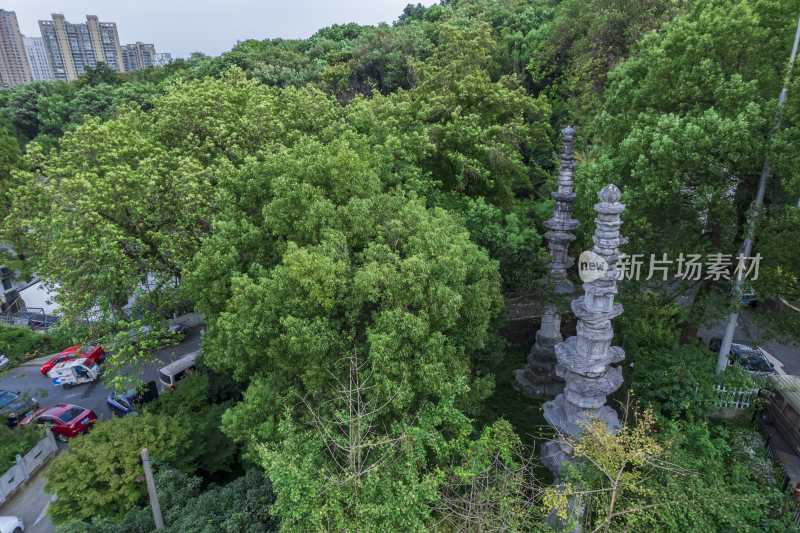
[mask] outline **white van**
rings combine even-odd
[[[194,351],[176,360],[159,370],[159,382],[161,390],[175,389],[178,381],[185,375],[186,371],[194,368],[195,361],[201,351]]]

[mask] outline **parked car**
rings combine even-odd
[[[39,408],[39,402],[34,398],[26,398],[21,396],[19,392],[15,392],[4,390],[0,390],[0,417],[8,417],[8,425],[13,427],[17,425],[20,418]]]
[[[158,392],[155,381],[150,381],[147,385],[145,389],[141,391],[134,389],[130,389],[123,394],[117,393],[113,391],[107,396],[107,404],[113,417],[114,416],[121,417],[127,414],[135,411],[136,406],[143,405],[150,402],[158,397]]]
[[[70,388],[75,385],[97,381],[100,377],[103,369],[90,358],[81,358],[73,360],[59,363],[47,372],[47,376],[51,379],[54,385],[61,385],[65,390]]]
[[[195,361],[201,352],[196,351],[188,354],[176,360],[162,368],[159,373],[160,390],[175,389],[178,382],[185,375],[187,371],[191,371],[195,366]]]
[[[131,329],[127,331],[127,337],[124,332],[117,335],[114,342],[118,344],[130,344],[135,345],[145,339],[153,339],[161,341],[169,340],[170,341],[175,341],[176,344],[181,342],[185,336],[186,332],[185,326],[179,324],[176,324],[165,327],[158,326],[155,330],[151,325],[146,325]],[[170,344],[168,343],[158,343],[161,344]]]
[[[773,365],[769,361],[763,351],[759,348],[737,343],[732,343],[729,355],[729,365],[734,364],[738,364],[745,370],[755,377],[766,377],[776,373]],[[722,343],[722,338],[712,338],[709,344],[709,348],[718,353]]]
[[[796,453],[800,454],[800,377],[791,375],[774,375],[767,379],[769,395],[762,392],[761,397],[767,397],[769,401],[761,412],[761,420],[768,424],[774,424],[780,434]]]
[[[145,336],[151,336],[157,339],[167,339],[176,338],[177,336],[186,334],[186,327],[180,324],[172,324],[166,327],[162,327],[154,332],[152,327],[148,325],[142,326],[132,331],[133,337],[135,338],[140,335]]]
[[[22,533],[25,529],[22,521],[19,517],[13,516],[0,516],[0,533]]]
[[[105,352],[101,346],[97,345],[89,345],[87,346],[73,346],[66,349],[43,364],[40,372],[44,375],[56,365],[60,363],[81,358],[91,358],[95,363],[99,363],[103,361],[105,357]]]
[[[59,404],[39,409],[24,418],[20,423],[20,427],[34,426],[50,428],[56,439],[66,443],[68,438],[74,437],[88,430],[97,418],[96,414],[91,410],[71,404]]]
[[[742,289],[740,303],[742,305],[753,307],[758,305],[758,300],[754,288],[749,284],[743,284]],[[736,293],[736,289],[735,284],[733,281],[731,284],[730,293],[732,296]]]

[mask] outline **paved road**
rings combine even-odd
[[[45,513],[50,503],[52,496],[44,492],[45,479],[43,474],[49,467],[53,459],[52,457],[49,462],[37,472],[35,476],[24,486],[14,493],[8,501],[0,507],[0,514],[7,516],[16,516],[22,519],[26,533],[51,533],[55,531],[55,527]],[[60,448],[66,448],[66,444],[59,444]]]
[[[778,374],[800,375],[800,346],[789,338],[771,340],[760,345],[762,350],[775,367]],[[734,343],[753,345],[758,338],[760,330],[754,323],[754,316],[758,313],[772,313],[761,305],[753,308],[745,308],[740,312],[734,336]],[[707,329],[700,329],[699,333],[705,344],[713,337],[722,337],[725,329],[725,321],[719,320]]]
[[[65,391],[61,386],[54,386],[50,380],[40,373],[40,363],[34,364],[29,363],[11,371],[0,379],[0,389],[26,392],[36,397],[42,407],[58,403],[73,403],[93,410],[101,420],[112,417],[105,401],[110,391],[101,381],[77,386]],[[26,527],[26,533],[52,533],[56,529],[46,514],[46,510],[52,496],[44,492],[45,480],[43,474],[49,466],[49,462],[23,487],[13,494],[7,502],[0,506],[0,515],[11,515],[20,517]],[[187,330],[187,336],[180,345],[167,348],[157,353],[156,358],[159,362],[147,366],[141,377],[146,381],[157,379],[157,372],[163,365],[199,348],[202,327],[195,327]],[[60,453],[64,453],[69,445],[59,443]]]
[[[106,399],[110,391],[104,385],[102,380],[86,384],[78,385],[66,390],[59,386],[53,385],[49,378],[42,376],[39,363],[29,363],[12,370],[0,379],[0,389],[19,391],[30,394],[38,400],[41,406],[45,406],[60,403],[69,403],[92,409],[101,420],[111,417],[110,412],[106,404]],[[161,363],[154,363],[145,367],[142,377],[143,381],[157,380],[157,372],[166,363],[174,360],[190,352],[198,349],[201,335],[201,327],[187,329],[187,335],[183,342],[179,345],[167,348],[157,353],[155,358]]]

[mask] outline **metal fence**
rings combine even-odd
[[[44,308],[18,307],[13,304],[8,308],[16,310],[12,312],[7,312],[4,314],[0,314],[0,322],[13,326],[26,326],[35,331],[45,331],[58,322],[58,317],[50,314],[45,313]]]
[[[0,503],[4,503],[13,492],[22,484],[29,479],[32,475],[57,449],[56,441],[50,429],[45,429],[46,436],[22,457],[19,453],[16,457],[16,464],[4,473],[0,478]]]
[[[757,388],[751,389],[729,389],[721,384],[716,385],[715,399],[711,400],[715,406],[720,407],[742,410],[751,406],[759,391]],[[699,393],[699,387],[695,386],[695,393]]]
[[[27,317],[10,316],[4,315],[0,315],[0,321],[10,326],[20,326],[27,327],[29,321]]]
[[[790,486],[790,478],[784,465],[772,444],[770,435],[765,426],[764,421],[757,411],[754,415],[757,418],[759,429],[765,437],[764,445],[766,450],[766,454],[773,464],[779,468],[782,477],[781,486],[782,491],[789,491],[792,495],[793,506],[792,513],[792,519],[795,526],[800,527],[800,502],[797,502],[794,495],[794,488]]]
[[[737,409],[744,409],[750,407],[751,403],[758,393],[758,389],[729,389],[725,386],[719,383],[716,390],[716,398],[715,405],[722,407]]]

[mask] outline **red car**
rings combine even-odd
[[[56,439],[65,442],[70,438],[88,430],[97,418],[96,414],[92,411],[82,407],[69,404],[59,404],[52,406],[38,409],[24,418],[20,423],[20,427],[31,425],[50,428]]]
[[[56,364],[81,358],[91,358],[95,363],[99,363],[105,358],[105,352],[101,346],[93,346],[74,346],[66,349],[43,364],[41,371],[42,375],[46,375],[47,372],[53,368]]]

